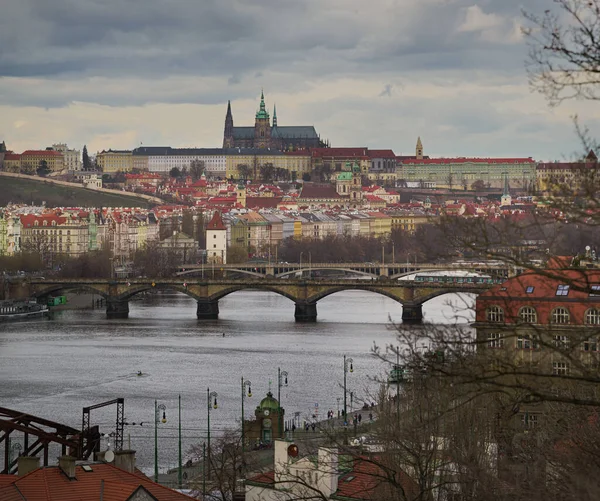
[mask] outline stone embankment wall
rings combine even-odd
[[[0,176],[17,178],[51,184],[54,184],[62,186],[75,188],[97,192],[104,192],[102,193],[130,196],[135,198],[139,198],[154,204],[160,204],[164,203],[162,199],[150,195],[140,194],[118,190],[103,188],[92,189],[86,188],[81,184],[57,180],[46,177],[45,178],[23,174],[16,173],[2,172],[0,170]]]

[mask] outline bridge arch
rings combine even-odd
[[[177,272],[176,276],[200,275],[200,277],[203,273],[206,278],[212,273],[212,268],[209,266],[204,268],[204,270],[198,269],[192,269],[184,271]],[[229,272],[240,273],[245,275],[263,278],[266,276],[265,273],[253,271],[241,268],[227,268],[225,271]],[[220,267],[217,271],[221,272]]]
[[[159,290],[161,291],[170,290],[182,293],[196,300],[198,300],[202,298],[194,293],[193,289],[186,287],[182,284],[181,285],[170,283],[155,283],[155,285],[149,284],[138,284],[129,287],[127,291],[115,297],[116,300],[121,301],[129,301],[134,296],[141,293],[153,290],[155,291]]]
[[[54,284],[38,289],[32,290],[30,295],[35,298],[41,298],[52,295],[56,295],[58,293],[74,291],[84,291],[90,293],[99,295],[106,299],[110,296],[104,288],[95,287],[90,284],[79,284],[75,283],[71,284],[66,283],[64,284]]]
[[[306,302],[315,303],[329,296],[338,292],[356,290],[366,291],[385,296],[403,305],[405,302],[402,298],[382,288],[371,285],[362,286],[359,284],[352,284],[335,286],[318,293],[308,298]]]
[[[428,292],[421,296],[417,295],[415,298],[415,301],[422,305],[430,300],[443,295],[450,294],[468,293],[473,294],[480,294],[488,290],[483,288],[467,287],[456,287],[454,288],[441,288]]]
[[[278,278],[283,278],[292,276],[298,273],[310,272],[315,271],[320,271],[331,270],[349,272],[358,275],[371,278],[377,278],[378,275],[369,272],[357,270],[350,268],[341,266],[339,267],[314,267],[298,269],[293,270],[280,273],[275,276]]]
[[[284,290],[278,288],[273,286],[264,285],[257,289],[256,284],[248,285],[240,284],[225,288],[216,293],[209,296],[209,300],[213,301],[217,301],[235,292],[246,290],[256,290],[272,292],[287,298],[294,302],[298,302],[298,298]]]

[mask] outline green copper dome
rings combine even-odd
[[[269,113],[267,112],[264,100],[264,94],[261,90],[261,99],[259,112],[258,110],[256,114],[256,119],[270,119]]]
[[[337,177],[338,180],[341,181],[351,181],[352,179],[352,174],[349,172],[340,172]]]
[[[268,409],[272,410],[276,410],[279,408],[279,404],[277,400],[273,397],[273,394],[269,391],[266,396],[260,403],[259,408],[262,410]]]

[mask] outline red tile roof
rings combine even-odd
[[[193,499],[188,496],[155,483],[140,473],[130,473],[111,464],[97,463],[90,464],[92,471],[86,472],[81,466],[77,466],[75,470],[76,480],[70,480],[57,466],[40,468],[22,477],[13,476],[13,482],[7,483],[3,480],[0,484],[0,501],[83,501],[100,499],[100,489],[104,488],[104,499],[112,501],[126,501],[138,489],[142,487],[159,501],[183,501]]]
[[[222,220],[220,213],[216,211],[207,226],[207,230],[226,230],[226,228]]]
[[[317,183],[304,183],[302,189],[300,196],[301,199],[334,199],[341,198],[332,184],[327,183],[323,184]]]
[[[256,208],[277,208],[278,204],[281,202],[283,197],[246,197],[246,207],[251,209]]]
[[[27,150],[22,153],[22,156],[61,156],[64,155],[60,152],[53,150]]]
[[[387,158],[396,159],[396,157],[395,153],[391,150],[387,150],[383,149],[385,150],[368,150],[368,156],[371,158]]]

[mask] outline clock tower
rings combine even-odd
[[[270,390],[266,396],[255,409],[255,420],[245,422],[246,435],[250,444],[264,445],[268,445],[272,443],[274,439],[283,436],[284,422],[284,409],[280,407],[278,400],[274,398]]]

